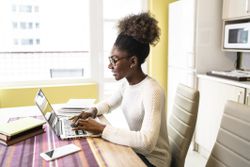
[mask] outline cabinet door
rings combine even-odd
[[[225,19],[231,19],[243,17],[250,16],[250,5],[249,7],[250,0],[224,0],[223,3],[223,14],[222,18]]]
[[[250,105],[250,89],[247,89],[246,98],[246,104],[249,105]]]
[[[208,156],[207,152],[208,153],[211,151],[217,136],[218,131],[219,129],[222,116],[224,110],[224,106],[227,100],[238,101],[242,103],[244,102],[244,97],[245,89],[238,87],[222,83],[213,80],[202,78],[198,78],[198,88],[200,92],[200,99],[196,131],[195,141],[204,152],[204,156]]]

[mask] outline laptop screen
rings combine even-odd
[[[35,98],[35,102],[38,107],[46,120],[54,131],[55,131],[58,136],[59,134],[59,127],[60,129],[59,119],[52,107],[48,100],[44,94],[41,89],[37,92],[37,94]]]

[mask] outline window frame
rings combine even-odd
[[[0,87],[24,87],[44,85],[61,85],[85,83],[98,83],[99,95],[99,99],[102,99],[104,94],[104,83],[111,83],[116,80],[113,78],[109,78],[105,77],[103,71],[105,67],[104,64],[104,44],[103,46],[104,38],[104,27],[103,6],[104,0],[90,0],[89,3],[90,7],[89,11],[90,21],[90,28],[89,26],[90,34],[90,47],[89,49],[91,66],[90,64],[90,78],[57,78],[38,80],[16,81],[0,81]],[[147,0],[141,0],[143,10],[147,10]],[[147,72],[147,60],[143,66],[143,70]],[[0,54],[0,60],[1,58],[1,52]],[[95,42],[100,41],[102,42]],[[22,52],[17,52],[20,53]],[[37,52],[32,52],[35,53]]]

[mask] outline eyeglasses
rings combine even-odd
[[[124,59],[128,57],[115,58],[114,56],[110,56],[109,59],[110,62],[112,66],[115,66],[118,61]]]

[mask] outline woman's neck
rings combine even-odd
[[[129,85],[134,85],[139,83],[144,79],[148,76],[147,75],[143,73],[142,69],[140,68],[137,70],[133,71],[133,75],[132,75],[128,77],[126,77],[127,81],[128,81]]]

